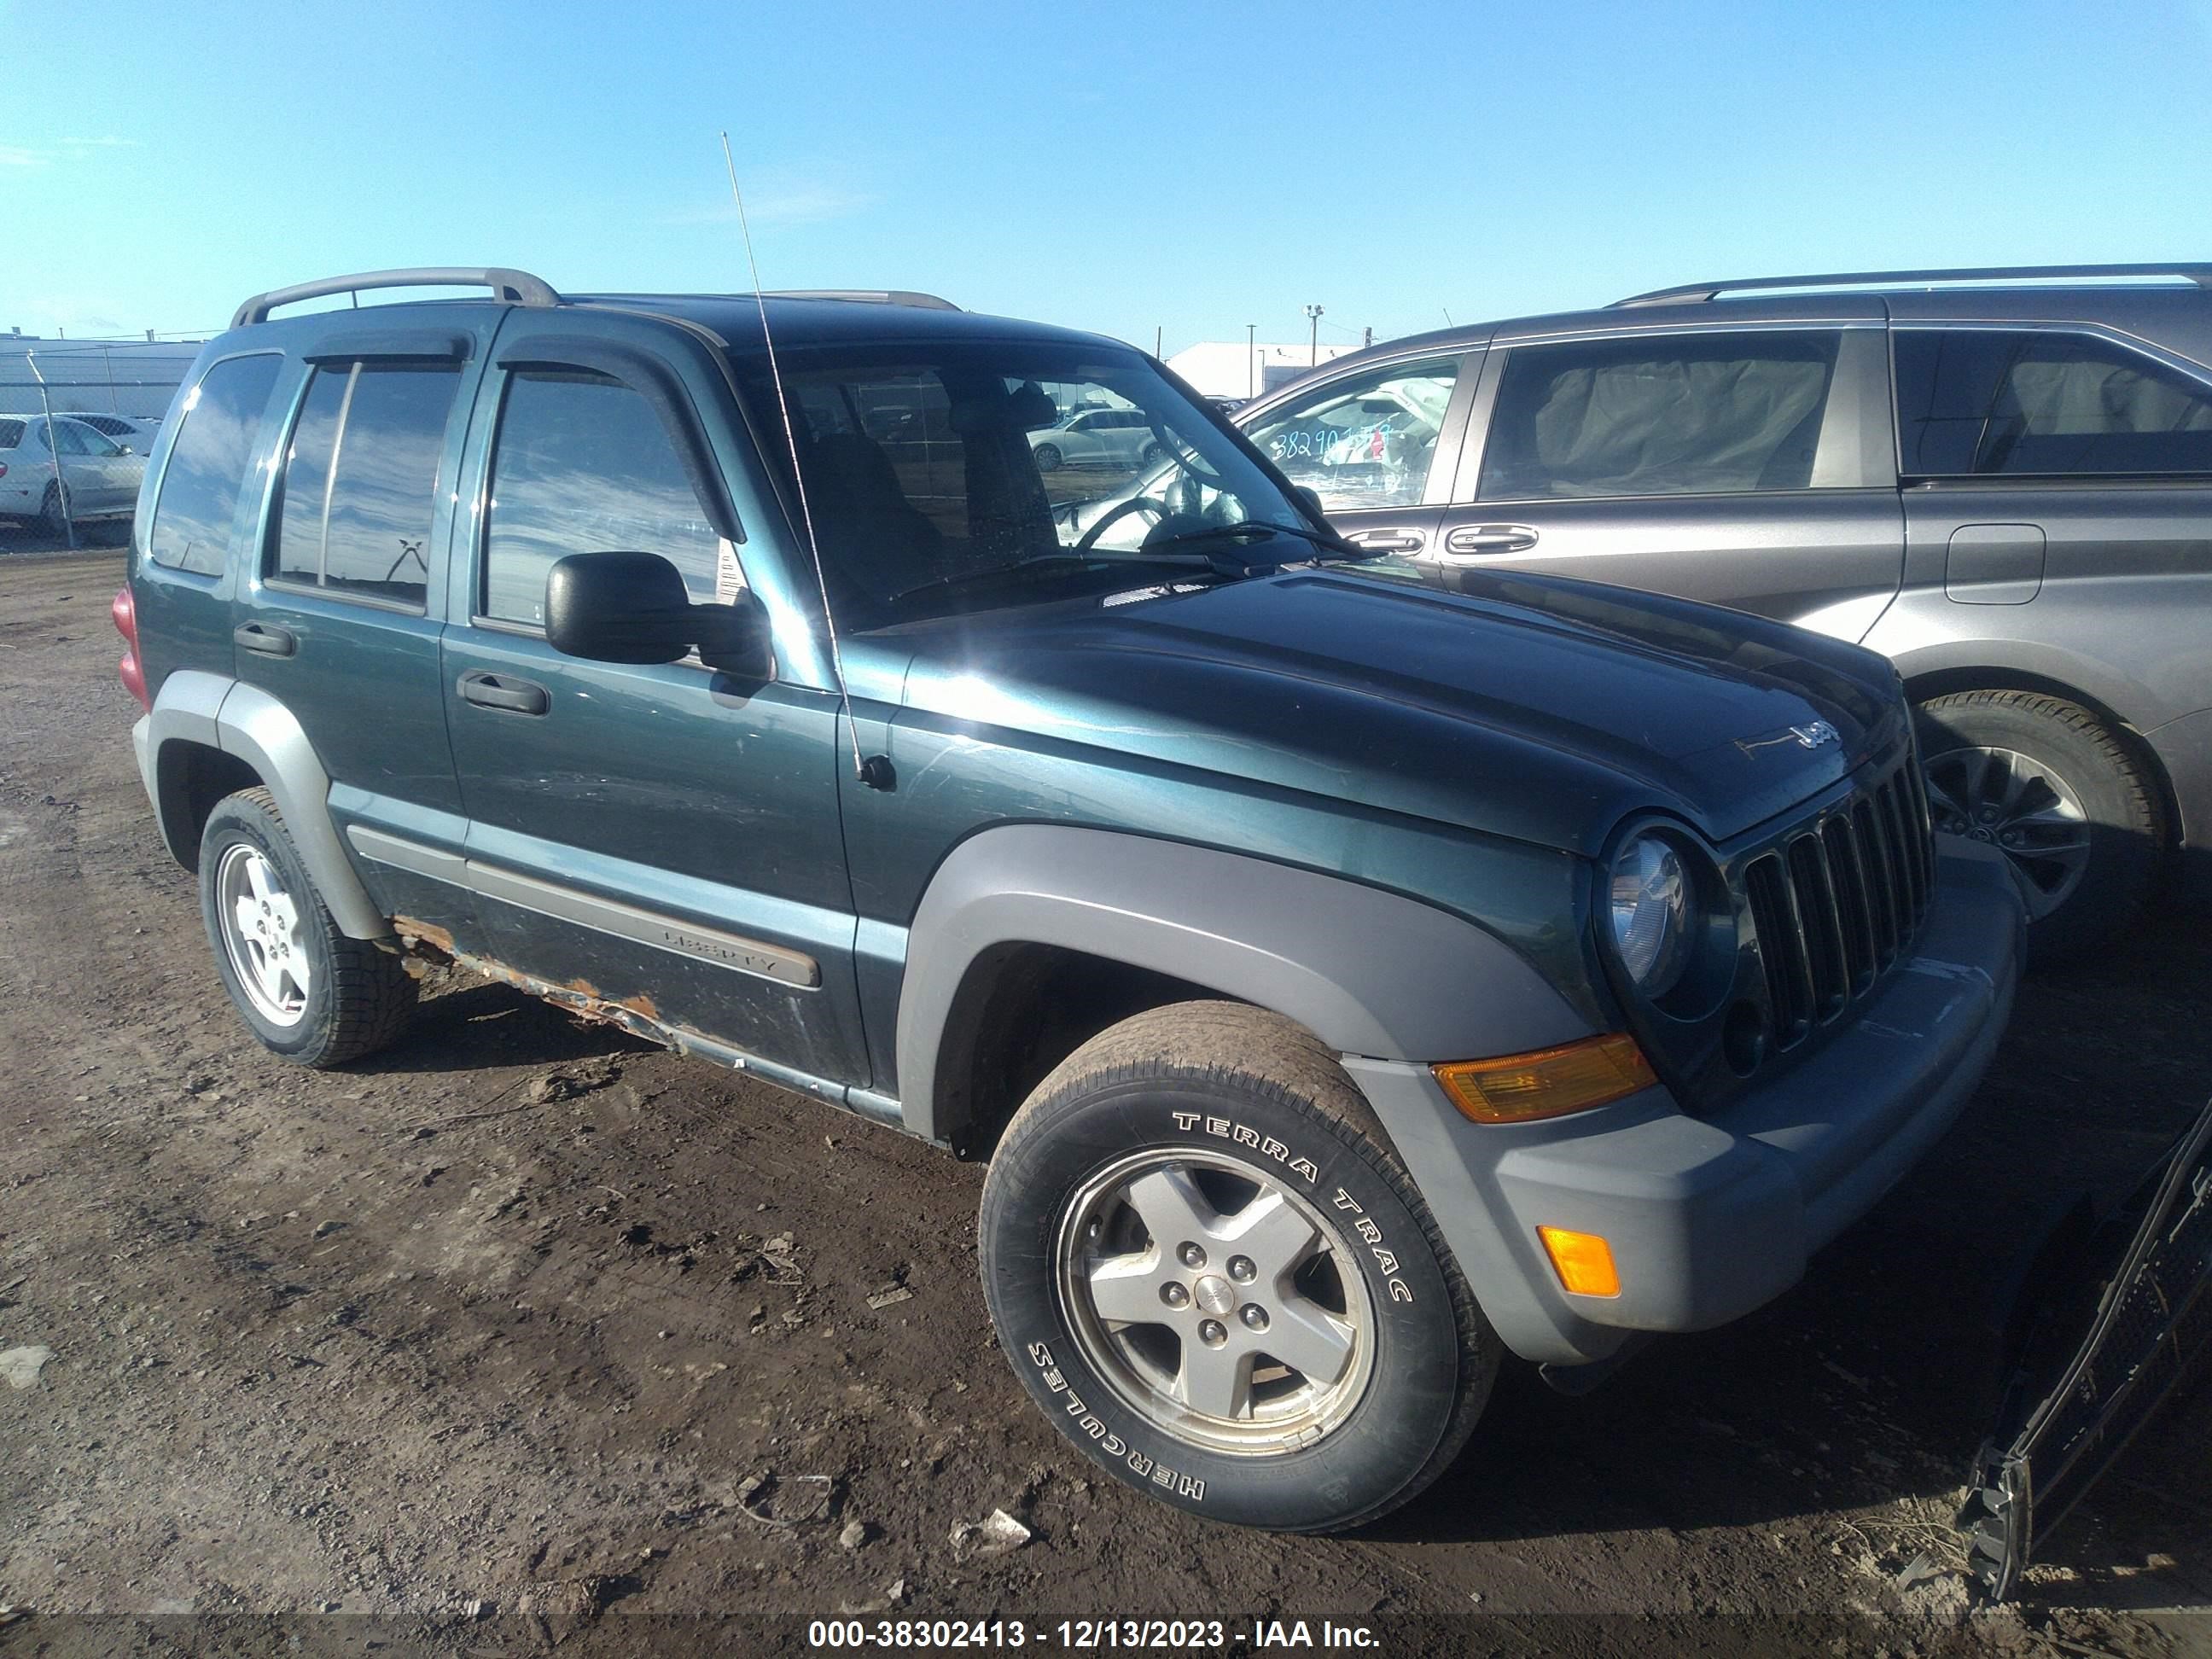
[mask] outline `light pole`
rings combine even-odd
[[[1319,304],[1309,304],[1304,308],[1304,313],[1310,321],[1310,367],[1317,366],[1317,338],[1318,321],[1325,308]]]
[[[1256,396],[1256,323],[1248,323],[1248,399]]]

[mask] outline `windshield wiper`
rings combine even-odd
[[[1337,534],[1261,520],[1246,520],[1235,523],[1207,526],[1179,532],[1162,539],[1146,550],[1152,552],[1181,544],[1212,540],[1255,541],[1279,535],[1297,538],[1335,554],[1362,559],[1381,556],[1347,541]]]
[[[1203,554],[1171,555],[1157,559],[1150,553],[1101,553],[1094,551],[1080,554],[1064,552],[1047,554],[1004,565],[991,566],[940,576],[890,595],[884,603],[895,606],[920,596],[1030,575],[1048,568],[1060,567],[1091,570],[1102,566],[1158,562],[1187,568],[1194,566],[1218,566],[1215,560]]]

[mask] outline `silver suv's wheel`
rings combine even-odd
[[[1027,1390],[1073,1443],[1123,1481],[1202,1517],[1280,1530],[1326,1531],[1358,1525],[1407,1502],[1452,1462],[1480,1413],[1503,1352],[1370,1109],[1331,1052],[1292,1021],[1246,1005],[1193,1001],[1143,1012],[1097,1036],[1070,1055],[1025,1101],[995,1152],[983,1194],[978,1235],[987,1298],[1001,1344]]]
[[[2030,958],[2041,966],[2093,950],[2126,924],[2146,901],[2165,854],[2165,824],[2159,790],[2130,747],[2088,710],[2051,696],[2013,690],[1977,690],[1938,696],[1917,705],[1920,745],[1934,828],[1987,842],[2005,855],[2027,911]]]
[[[1223,1155],[1139,1153],[1107,1166],[1072,1195],[1059,1232],[1060,1280],[1078,1347],[1127,1405],[1169,1434],[1229,1453],[1265,1453],[1314,1443],[1342,1422],[1359,1401],[1372,1369],[1376,1343],[1373,1311],[1348,1240],[1310,1200],[1279,1183],[1256,1162]]]
[[[416,987],[398,956],[342,933],[319,897],[270,793],[258,787],[228,796],[211,811],[202,834],[199,870],[203,918],[225,988],[254,1036],[272,1052],[309,1066],[337,1066],[385,1046],[401,1031],[416,1000]]]

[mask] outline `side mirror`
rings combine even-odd
[[[744,678],[764,680],[774,676],[773,647],[766,610],[748,590],[729,605],[694,605],[677,567],[660,556],[643,551],[608,551],[564,556],[549,572],[545,607],[547,641],[562,653],[586,659],[623,663],[663,663],[680,660],[695,646],[708,665]]]
[[[120,454],[124,456],[131,456],[137,453],[132,446],[127,445],[118,446]]]

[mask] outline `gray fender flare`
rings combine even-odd
[[[903,1123],[923,1136],[939,1137],[937,1107],[943,1033],[969,969],[987,950],[1021,943],[1058,945],[1176,977],[1288,1016],[1344,1055],[1419,1062],[1487,1056],[1564,1043],[1593,1034],[1589,1023],[1511,947],[1475,925],[1431,906],[1348,879],[1239,854],[1118,832],[1046,825],[1011,825],[982,831],[958,846],[933,877],[910,927],[895,1042]]]
[[[351,938],[374,939],[390,936],[391,925],[364,888],[346,855],[328,810],[329,777],[301,726],[289,708],[267,693],[225,676],[186,669],[172,673],[164,680],[151,710],[133,732],[143,777],[173,853],[178,851],[177,803],[162,798],[161,750],[171,740],[196,743],[236,757],[254,769],[275,798],[295,846],[339,930]]]

